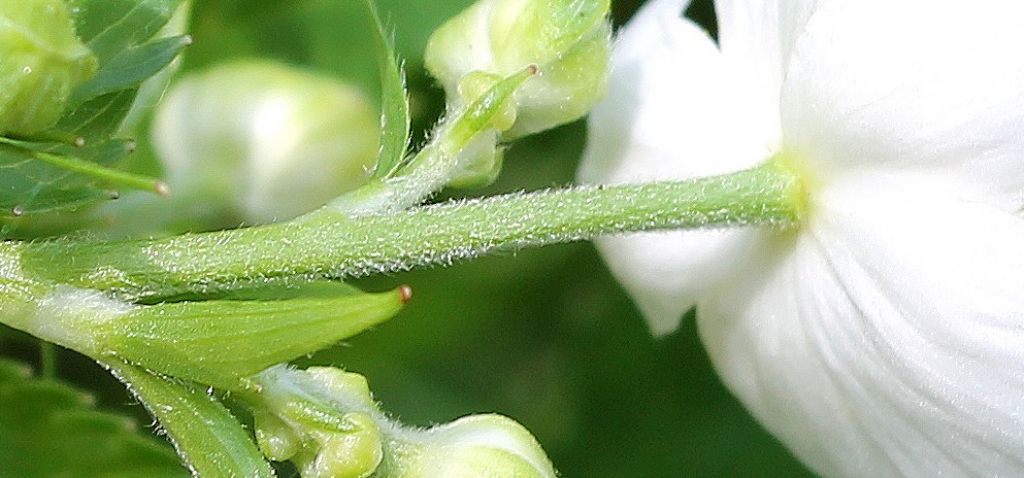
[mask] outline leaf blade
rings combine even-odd
[[[401,167],[405,158],[410,134],[410,115],[404,73],[397,57],[393,43],[389,37],[373,0],[365,0],[365,6],[374,25],[375,40],[377,51],[381,89],[381,123],[380,146],[377,164],[373,174],[373,178],[386,178],[394,175]]]
[[[75,90],[70,101],[70,105],[78,105],[93,98],[127,89],[137,88],[147,79],[156,74],[169,64],[192,40],[186,35],[163,38],[124,50],[102,66],[95,77]]]
[[[0,358],[0,462],[4,476],[93,476],[101,478],[111,478],[119,474],[114,470],[132,470],[136,476],[148,476],[164,478],[183,478],[189,476],[171,449],[139,431],[132,420],[119,415],[97,410],[88,395],[63,383],[32,377],[27,367],[17,362]]]

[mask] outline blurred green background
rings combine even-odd
[[[337,364],[365,375],[385,409],[409,424],[427,425],[478,412],[499,412],[519,420],[537,436],[564,477],[810,476],[780,444],[757,425],[718,381],[700,344],[692,316],[679,331],[663,339],[651,338],[637,310],[610,276],[590,243],[531,250],[437,269],[362,280],[359,285],[378,290],[406,282],[414,288],[414,301],[396,320],[307,360],[312,364]],[[332,74],[359,85],[373,98],[378,96],[377,71],[369,24],[356,0],[198,0],[191,29],[195,40],[184,61],[183,73],[236,57],[269,57]],[[470,0],[377,0],[394,31],[397,47],[406,64],[416,130],[420,137],[443,108],[444,96],[422,69],[422,52],[429,34],[439,24],[469,4]],[[487,190],[449,193],[450,197],[536,189],[570,184],[585,138],[584,124],[578,123],[515,143],[507,154],[501,179]],[[102,409],[119,410],[149,422],[119,384],[87,359],[61,351],[59,369],[61,377],[96,393]],[[38,364],[38,346],[31,339],[8,332],[0,334],[0,351]],[[710,0],[694,2],[687,14],[714,33],[714,12]],[[615,23],[621,26],[642,2],[627,0],[614,2]]]

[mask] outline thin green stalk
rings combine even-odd
[[[460,155],[473,140],[493,128],[492,122],[507,111],[507,102],[521,85],[539,72],[534,65],[499,82],[457,114],[442,122],[430,143],[422,149],[408,162],[387,176],[375,178],[365,186],[335,198],[325,207],[305,215],[302,220],[316,221],[325,216],[332,216],[340,212],[353,217],[398,210],[417,205],[442,188],[451,180],[453,172],[460,168]]]
[[[687,181],[604,187],[581,187],[442,204],[392,213],[351,218],[339,213],[282,224],[145,241],[91,242],[60,241],[19,244],[21,269],[24,275],[72,286],[111,291],[128,300],[166,297],[187,292],[205,292],[227,289],[249,282],[326,277],[351,277],[454,262],[492,252],[581,240],[621,232],[751,225],[788,228],[798,221],[802,190],[796,177],[770,163],[758,168],[729,175]]]
[[[56,379],[58,372],[58,349],[55,344],[48,342],[40,342],[40,363],[41,377],[48,379]]]

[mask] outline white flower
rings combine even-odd
[[[599,241],[606,259],[658,333],[672,331],[685,311],[696,304],[701,337],[725,382],[760,421],[815,471],[830,476],[1017,476],[1024,472],[1024,145],[1024,5],[1014,1],[892,0],[718,0],[719,46],[682,15],[686,0],[653,0],[622,33],[614,53],[610,97],[592,113],[590,144],[579,176],[583,181],[609,183],[675,179],[729,172],[781,156],[801,176],[808,192],[806,216],[796,232],[741,230],[645,234]]]

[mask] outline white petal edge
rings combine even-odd
[[[833,177],[854,170],[917,172],[923,175],[945,174],[953,192],[960,197],[997,203],[1006,210],[1019,210],[1024,204],[1024,40],[1024,3],[1000,0],[983,0],[967,3],[949,0],[833,0],[823,3],[798,39],[783,88],[782,111],[786,145],[811,161],[821,177]]]
[[[590,114],[588,143],[578,175],[582,182],[610,184],[682,179],[731,172],[756,165],[771,154],[764,126],[747,109],[746,92],[728,71],[714,42],[698,27],[681,16],[687,2],[676,0],[658,0],[648,3],[621,32],[614,49],[609,96]],[[735,272],[737,259],[752,233],[748,231],[697,231],[693,232],[653,233],[599,239],[597,244],[615,275],[630,293],[657,335],[671,332],[700,295]]]
[[[781,87],[793,48],[807,23],[822,0],[715,0],[715,7],[718,23],[718,35],[720,48],[726,60],[737,76],[749,83],[748,87],[753,93],[750,99],[751,110],[775,131],[781,129],[779,103]]]
[[[816,209],[802,233],[767,239],[758,259],[750,261],[748,276],[697,305],[701,336],[722,378],[754,415],[814,470],[826,476],[1016,476],[1024,463],[1024,322],[1024,219],[989,205],[949,198],[941,185],[868,175],[839,180],[817,196]]]

